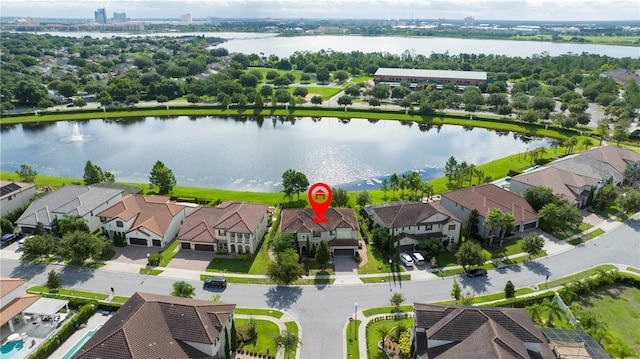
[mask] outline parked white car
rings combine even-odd
[[[401,253],[400,255],[400,259],[403,264],[408,267],[412,267],[413,265],[413,261],[412,257],[409,254],[405,253]]]

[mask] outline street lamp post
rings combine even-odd
[[[359,303],[355,302],[355,309],[354,316],[355,320],[354,321],[354,327],[358,326],[357,325],[357,318],[358,304]],[[355,328],[354,331],[355,333]]]
[[[148,253],[146,254],[147,260],[147,266],[151,265],[150,264],[149,259],[150,254]]]
[[[390,257],[389,262],[389,279],[390,291],[392,291],[391,282],[391,278],[392,264],[392,260]]]

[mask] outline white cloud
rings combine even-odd
[[[453,19],[459,19],[471,15],[477,19],[548,20],[640,20],[640,3],[636,0],[445,0],[14,0],[0,2],[0,12],[4,16],[14,16],[92,18],[94,9],[105,6],[108,14],[125,11],[130,18],[176,18],[183,13],[190,13],[197,17],[213,16],[259,18],[264,17],[285,18],[289,17],[320,18],[334,17],[339,18],[410,18],[413,13],[414,18],[430,19],[443,17]]]

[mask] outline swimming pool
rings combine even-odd
[[[93,330],[88,332],[61,358],[63,359],[71,359],[76,352],[98,331],[101,327],[103,325],[99,325],[96,329]]]
[[[22,339],[17,341],[7,343],[1,347],[0,348],[0,358],[3,359],[8,359],[12,357],[15,353],[22,349],[24,345]]]

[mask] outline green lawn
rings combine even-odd
[[[139,274],[148,275],[153,275],[155,276],[160,274],[164,271],[163,270],[153,269],[144,268],[140,268],[139,273]]]
[[[176,254],[177,254],[176,249],[179,245],[179,241],[175,239],[173,243],[172,243],[167,247],[161,251],[159,252],[162,256],[163,258],[159,266],[162,267],[166,267]]]
[[[280,333],[277,324],[270,321],[253,319],[255,320],[256,328],[258,334],[256,340],[252,343],[245,343],[245,344],[242,350],[245,351],[256,353],[263,355],[267,355],[267,350],[270,355],[274,355],[277,351],[273,338],[277,337]],[[242,326],[249,323],[249,319],[243,319],[237,318],[233,320],[237,329]]]
[[[395,313],[395,307],[393,306],[389,306],[385,307],[381,307],[371,308],[364,310],[363,309],[363,314],[367,317],[380,314],[388,314]],[[413,310],[413,306],[414,305],[411,304],[407,305],[401,305],[399,311],[402,312],[409,312]]]
[[[598,228],[578,238],[573,239],[568,242],[569,243],[573,245],[578,245],[596,237],[605,233],[605,231],[599,228]]]
[[[355,77],[351,78],[350,82],[355,83],[357,83],[365,81],[373,80],[373,76],[357,76],[359,77]]]
[[[621,212],[619,205],[615,204],[613,204],[603,209],[591,207],[593,208],[588,210],[594,213],[603,218],[608,218],[617,214]]]
[[[366,263],[358,268],[358,273],[361,274],[390,273],[390,269],[388,261],[388,258],[382,256],[377,249],[371,244],[366,244],[367,252],[367,263]]]
[[[109,296],[108,294],[99,293],[69,289],[64,288],[60,288],[57,292],[51,294],[58,294],[58,295],[75,297],[89,299],[93,299],[102,301],[106,300]],[[29,288],[28,287],[27,292],[33,294],[47,293],[51,293],[48,287],[44,286],[33,286]]]
[[[616,266],[609,264],[603,264],[605,265],[600,265],[591,269],[587,270],[568,276],[556,280],[548,281],[546,284],[542,283],[538,284],[538,289],[544,289],[556,287],[561,286],[565,284],[592,276],[598,273],[598,269],[613,270],[617,268]]]
[[[348,323],[347,329],[345,334],[346,336],[347,350],[348,358],[354,359],[358,359],[360,354],[359,353],[358,336],[359,326],[362,320],[353,320]]]
[[[382,338],[378,333],[378,328],[385,327],[390,330],[402,323],[406,328],[411,328],[413,325],[413,318],[405,318],[396,320],[392,319],[379,321],[371,324],[367,327],[366,331],[368,358],[371,359],[388,359],[388,355],[378,348],[378,342],[380,342]]]
[[[111,302],[120,303],[124,303],[129,300],[129,297],[123,296],[114,296],[116,297],[112,298]]]
[[[575,227],[569,228],[563,231],[564,230],[558,230],[551,233],[552,235],[558,239],[563,240],[570,237],[583,232],[593,227],[593,226],[588,223],[584,222],[581,222],[578,227]]]
[[[249,273],[252,264],[251,257],[244,257],[244,259],[213,258],[207,267],[206,271],[211,272],[236,273]]]
[[[299,337],[299,329],[297,324],[294,321],[284,322],[286,328],[297,336]],[[296,356],[297,349],[290,351],[285,351],[285,358],[295,358]]]
[[[569,304],[573,309],[577,305],[587,308],[594,312],[607,326],[607,332],[612,338],[616,339],[625,344],[632,346],[638,355],[640,355],[640,318],[640,289],[622,284],[613,284],[600,287],[589,294],[583,295]],[[609,346],[605,345],[608,353],[613,357],[615,354]]]
[[[234,311],[235,314],[254,315],[259,315],[275,317],[275,318],[280,319],[283,315],[284,313],[280,311],[272,309],[258,308],[236,308]]]
[[[320,95],[325,102],[343,90],[343,87],[321,87],[299,86],[290,86],[288,89],[289,92],[292,93],[296,87],[303,87],[307,89],[310,95]]]
[[[360,280],[364,283],[386,283],[390,281],[389,275],[385,276],[373,277],[368,277],[360,278]],[[394,278],[396,282],[408,281],[412,280],[410,274],[405,274],[399,275],[395,272],[392,277],[392,281]]]

